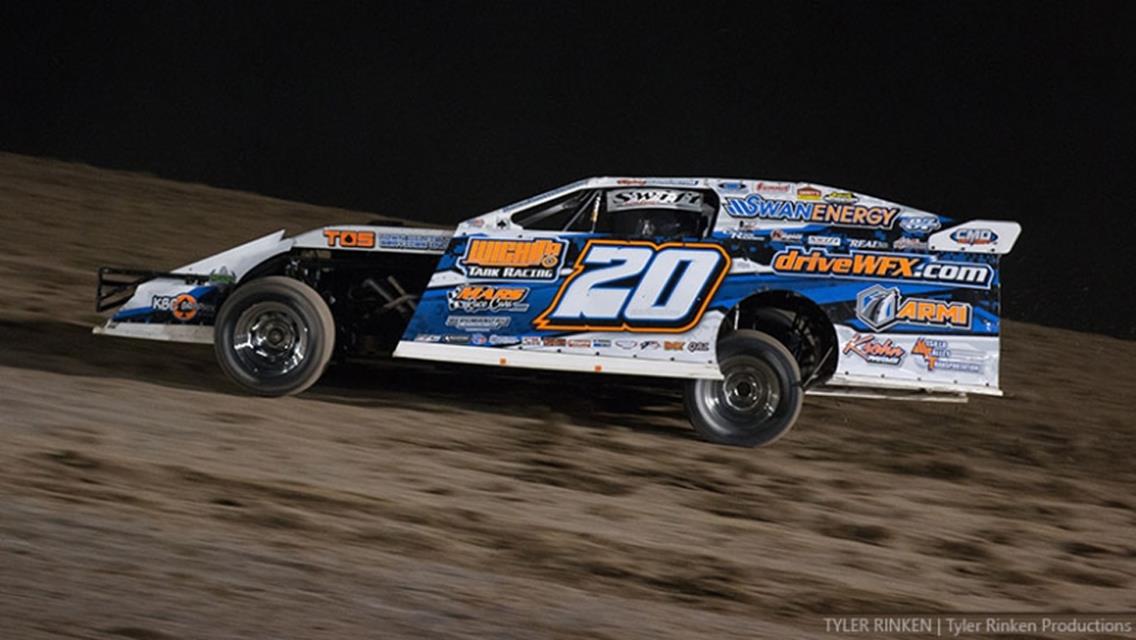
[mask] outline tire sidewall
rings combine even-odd
[[[246,389],[260,395],[274,396],[298,393],[313,384],[322,373],[330,357],[334,342],[334,328],[326,326],[331,315],[324,302],[315,291],[301,282],[280,276],[255,280],[237,289],[222,305],[214,331],[214,347],[219,364],[230,378]],[[247,370],[234,351],[234,331],[241,314],[250,307],[261,302],[278,302],[293,311],[308,333],[309,346],[307,355],[297,367],[280,376],[262,378]]]
[[[722,339],[718,345],[718,360],[720,369],[725,373],[734,363],[747,358],[757,358],[771,369],[779,385],[780,398],[775,413],[758,428],[739,428],[723,422],[703,400],[703,394],[707,387],[723,384],[721,380],[696,380],[688,383],[685,401],[688,414],[694,427],[703,438],[716,443],[738,446],[753,447],[768,445],[785,435],[791,428],[799,416],[803,398],[798,365],[786,348],[769,335],[757,331],[746,330],[736,332]]]

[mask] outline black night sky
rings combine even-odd
[[[210,2],[28,4],[0,9],[0,148],[307,201],[437,222],[453,222],[578,178],[593,175],[677,175],[799,179],[844,187],[959,218],[1013,219],[1025,227],[1016,249],[1004,262],[1006,316],[1136,339],[1133,195],[1136,191],[1136,111],[1131,98],[1136,62],[1131,41],[1136,13],[1127,3],[854,2],[716,3],[534,2]]]

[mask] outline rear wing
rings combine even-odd
[[[933,233],[928,240],[928,250],[935,252],[954,252],[1004,255],[1010,253],[1021,231],[1021,227],[1017,222],[1000,221],[974,220]]]

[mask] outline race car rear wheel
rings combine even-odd
[[[243,387],[259,395],[278,396],[299,393],[314,384],[323,373],[334,350],[335,330],[334,320],[327,304],[316,291],[302,282],[282,276],[271,276],[255,280],[237,289],[223,304],[215,324],[214,349],[221,367],[230,378]]]
[[[768,445],[784,435],[794,424],[801,410],[803,395],[798,364],[785,346],[767,334],[751,330],[739,330],[721,339],[718,344],[718,358],[723,380],[694,380],[687,383],[685,401],[688,416],[697,433],[708,441],[728,445],[752,447]]]

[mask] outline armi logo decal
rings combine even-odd
[[[856,317],[873,331],[882,331],[896,324],[910,324],[914,325],[969,329],[972,322],[972,307],[968,303],[910,297],[904,298],[897,287],[886,288],[878,284],[857,293]]]

